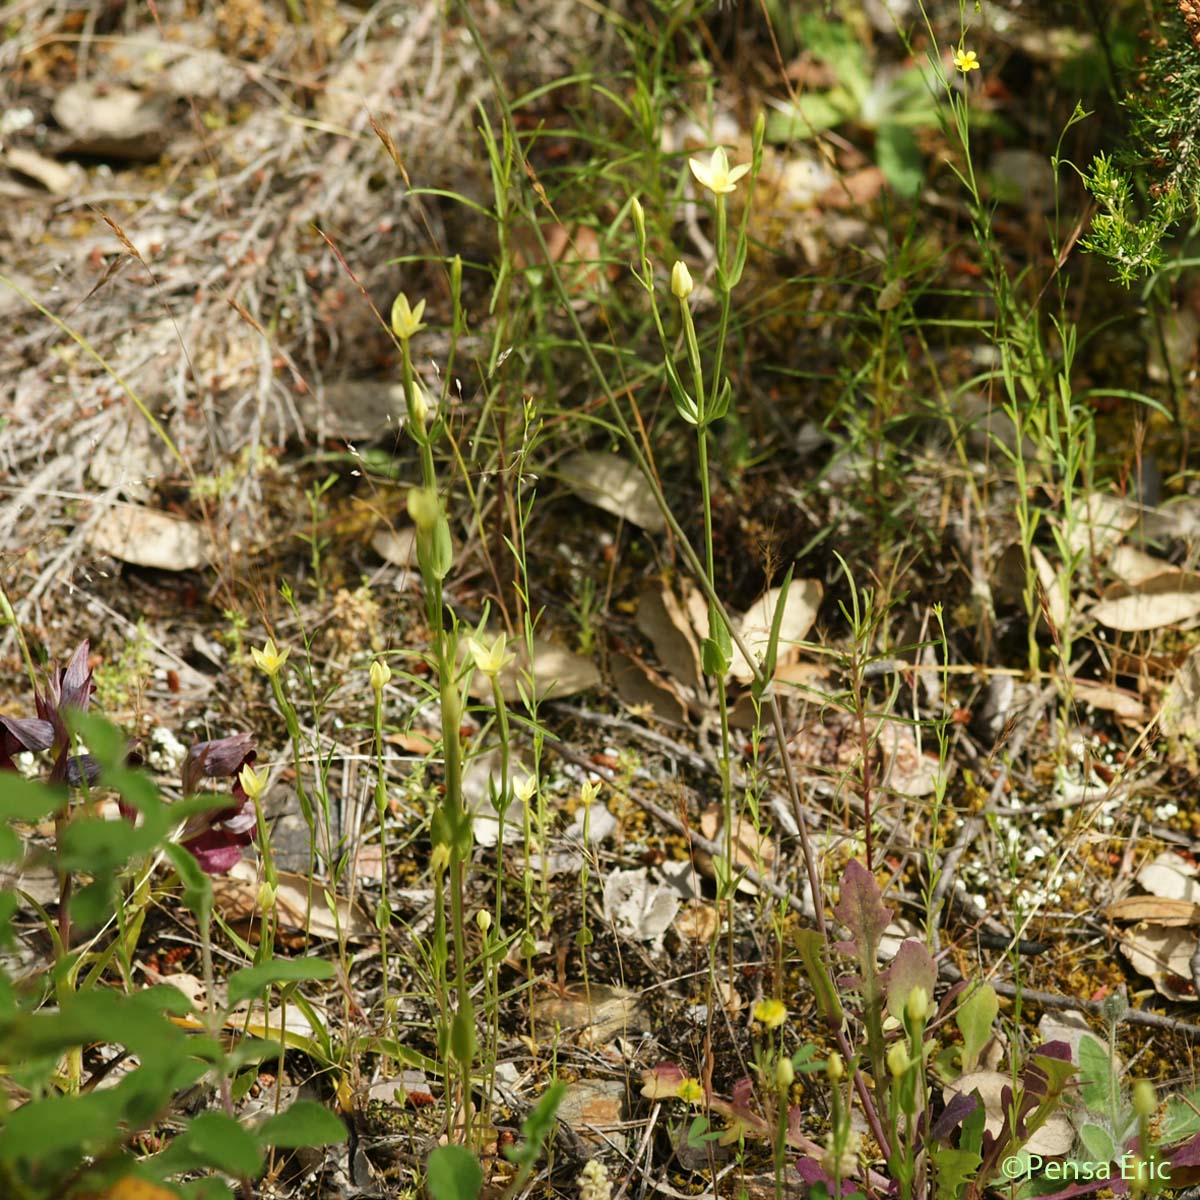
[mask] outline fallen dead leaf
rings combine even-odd
[[[1143,921],[1164,927],[1200,925],[1200,904],[1180,899],[1170,899],[1152,895],[1146,896],[1126,897],[1111,904],[1105,912],[1111,919],[1125,921]]]
[[[600,683],[600,673],[592,660],[576,654],[549,639],[535,635],[533,642],[533,673],[538,699],[550,698],[559,699],[597,687]],[[517,642],[511,645],[516,658],[499,674],[502,695],[508,703],[520,702],[518,682],[529,669],[527,652],[523,643]],[[491,698],[491,684],[480,672],[476,672],[472,682],[472,695],[485,700]],[[495,635],[489,632],[488,638]]]
[[[1012,1088],[1012,1077],[1009,1072],[981,1069],[963,1075],[943,1089],[943,1099],[948,1102],[955,1095],[969,1096],[977,1092],[985,1110],[987,1131],[994,1137],[998,1136],[1004,1124],[1006,1113],[1004,1091]],[[1068,1155],[1075,1143],[1075,1130],[1067,1116],[1060,1112],[1052,1115],[1022,1146],[1031,1153],[1049,1157]]]
[[[635,622],[638,629],[651,643],[660,665],[678,683],[694,691],[701,685],[702,675],[700,648],[691,620],[684,607],[669,587],[651,585],[639,597]]]
[[[760,833],[748,817],[740,815],[735,822],[732,843],[735,870],[749,868],[768,875],[775,861],[775,845],[765,833]],[[701,831],[707,839],[723,846],[725,842],[721,806],[711,804],[701,815],[699,823]],[[697,869],[709,878],[715,878],[713,859],[704,850],[696,849],[693,853]],[[758,887],[743,875],[738,881],[738,890],[749,895],[757,895]]]
[[[1075,701],[1080,704],[1089,705],[1098,710],[1112,712],[1118,719],[1135,722],[1145,721],[1150,717],[1146,707],[1138,697],[1128,690],[1104,683],[1076,679],[1072,684],[1072,690]]]
[[[1187,738],[1195,738],[1200,735],[1200,648],[1191,652],[1176,672],[1168,687],[1160,708],[1160,727],[1165,735]]]
[[[701,944],[711,942],[718,932],[720,921],[716,906],[702,901],[690,901],[685,905],[676,918],[674,925],[676,932],[684,939]]]
[[[340,935],[354,939],[369,939],[378,935],[375,926],[363,912],[343,897],[335,897],[336,918],[329,908],[326,890],[310,878],[291,872],[279,872],[276,893],[276,905],[280,928],[303,933],[318,939],[335,939]],[[258,892],[261,881],[257,865],[245,858],[233,866],[227,875],[213,879],[214,905],[230,923],[246,924],[259,921]]]
[[[792,580],[788,591],[780,628],[777,652],[777,666],[794,661],[799,652],[795,646],[810,630],[815,620],[823,594],[822,585],[816,579]],[[774,615],[782,594],[782,589],[776,588],[764,593],[738,621],[738,631],[753,655],[760,660],[768,648]],[[741,683],[750,682],[755,672],[735,644],[730,674]]]
[[[581,986],[570,992],[548,991],[536,994],[533,1000],[533,1017],[535,1024],[543,1028],[557,1026],[566,1034],[577,1036],[582,1044],[595,1046],[649,1027],[649,1018],[636,993],[620,987],[596,984],[585,990]]]
[[[1200,614],[1200,574],[1172,569],[1141,580],[1134,591],[1126,584],[1114,584],[1090,608],[1089,615],[1101,625],[1122,632],[1135,632],[1156,630],[1187,623]]]
[[[1195,1000],[1196,993],[1191,974],[1191,959],[1196,949],[1197,939],[1195,932],[1189,929],[1142,923],[1126,931],[1120,938],[1120,948],[1134,970],[1149,979],[1159,994],[1173,1000]]]
[[[614,926],[619,936],[639,941],[659,942],[679,911],[679,898],[674,888],[650,876],[647,867],[611,872],[605,880],[603,890],[603,905],[605,916]]]
[[[557,465],[558,475],[567,487],[587,503],[628,521],[651,533],[662,533],[667,526],[651,489],[636,466],[614,454],[598,452],[581,451],[567,457]]]
[[[1197,868],[1177,854],[1165,850],[1140,869],[1136,877],[1138,884],[1148,892],[1157,897],[1182,900],[1200,904],[1200,884]]]

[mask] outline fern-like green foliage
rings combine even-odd
[[[1112,262],[1117,280],[1127,286],[1158,269],[1164,260],[1163,244],[1175,224],[1188,213],[1200,214],[1200,5],[1193,0],[1154,0],[1147,50],[1140,62],[1135,91],[1126,98],[1131,130],[1131,148],[1117,156],[1098,154],[1083,179],[1100,208],[1082,245]],[[1138,181],[1145,181],[1145,202],[1138,199]]]

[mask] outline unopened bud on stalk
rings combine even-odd
[[[671,291],[681,301],[686,300],[692,293],[694,285],[686,264],[682,261],[676,261],[672,269],[671,280]]]

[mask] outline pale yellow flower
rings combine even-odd
[[[496,635],[490,646],[481,637],[471,636],[468,640],[468,646],[476,668],[490,678],[495,678],[515,657],[507,651],[507,636],[501,632]]]
[[[718,146],[713,152],[707,164],[696,158],[689,159],[689,166],[696,180],[715,195],[733,193],[737,183],[750,169],[750,164],[743,164],[730,168],[725,148]]]
[[[969,74],[972,70],[976,70],[982,67],[974,50],[964,50],[960,47],[953,55],[954,66],[962,73]]]
[[[394,300],[391,313],[392,330],[397,338],[406,341],[426,327],[420,323],[425,307],[425,299],[419,300],[415,307],[410,307],[409,301],[405,293],[399,293]]]
[[[262,649],[251,648],[252,659],[257,667],[269,676],[273,677],[277,675],[286,661],[290,652],[287,648],[278,651],[273,640],[269,638]]]
[[[369,678],[372,689],[377,692],[381,692],[391,678],[391,671],[387,664],[381,660],[374,660],[369,669]]]
[[[787,1020],[788,1014],[786,1007],[779,999],[764,999],[756,1004],[753,1011],[753,1018],[768,1029],[774,1029],[779,1027]]]
[[[535,775],[527,775],[514,784],[514,794],[518,800],[527,806],[533,799],[537,790],[537,781]]]
[[[692,292],[694,285],[688,269],[685,263],[677,260],[672,269],[671,278],[671,292],[680,300],[686,300]]]
[[[238,779],[242,789],[251,801],[259,799],[264,792],[269,774],[269,768],[265,767],[257,771],[250,764],[246,764],[241,770]]]
[[[704,1099],[704,1092],[701,1084],[694,1078],[685,1078],[678,1086],[675,1093],[677,1097],[687,1103],[698,1104]]]

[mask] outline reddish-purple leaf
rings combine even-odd
[[[838,944],[857,958],[866,970],[874,970],[879,941],[891,920],[892,912],[882,904],[880,887],[872,874],[860,861],[850,860],[842,876],[839,900],[833,911],[853,935],[853,941]]]

